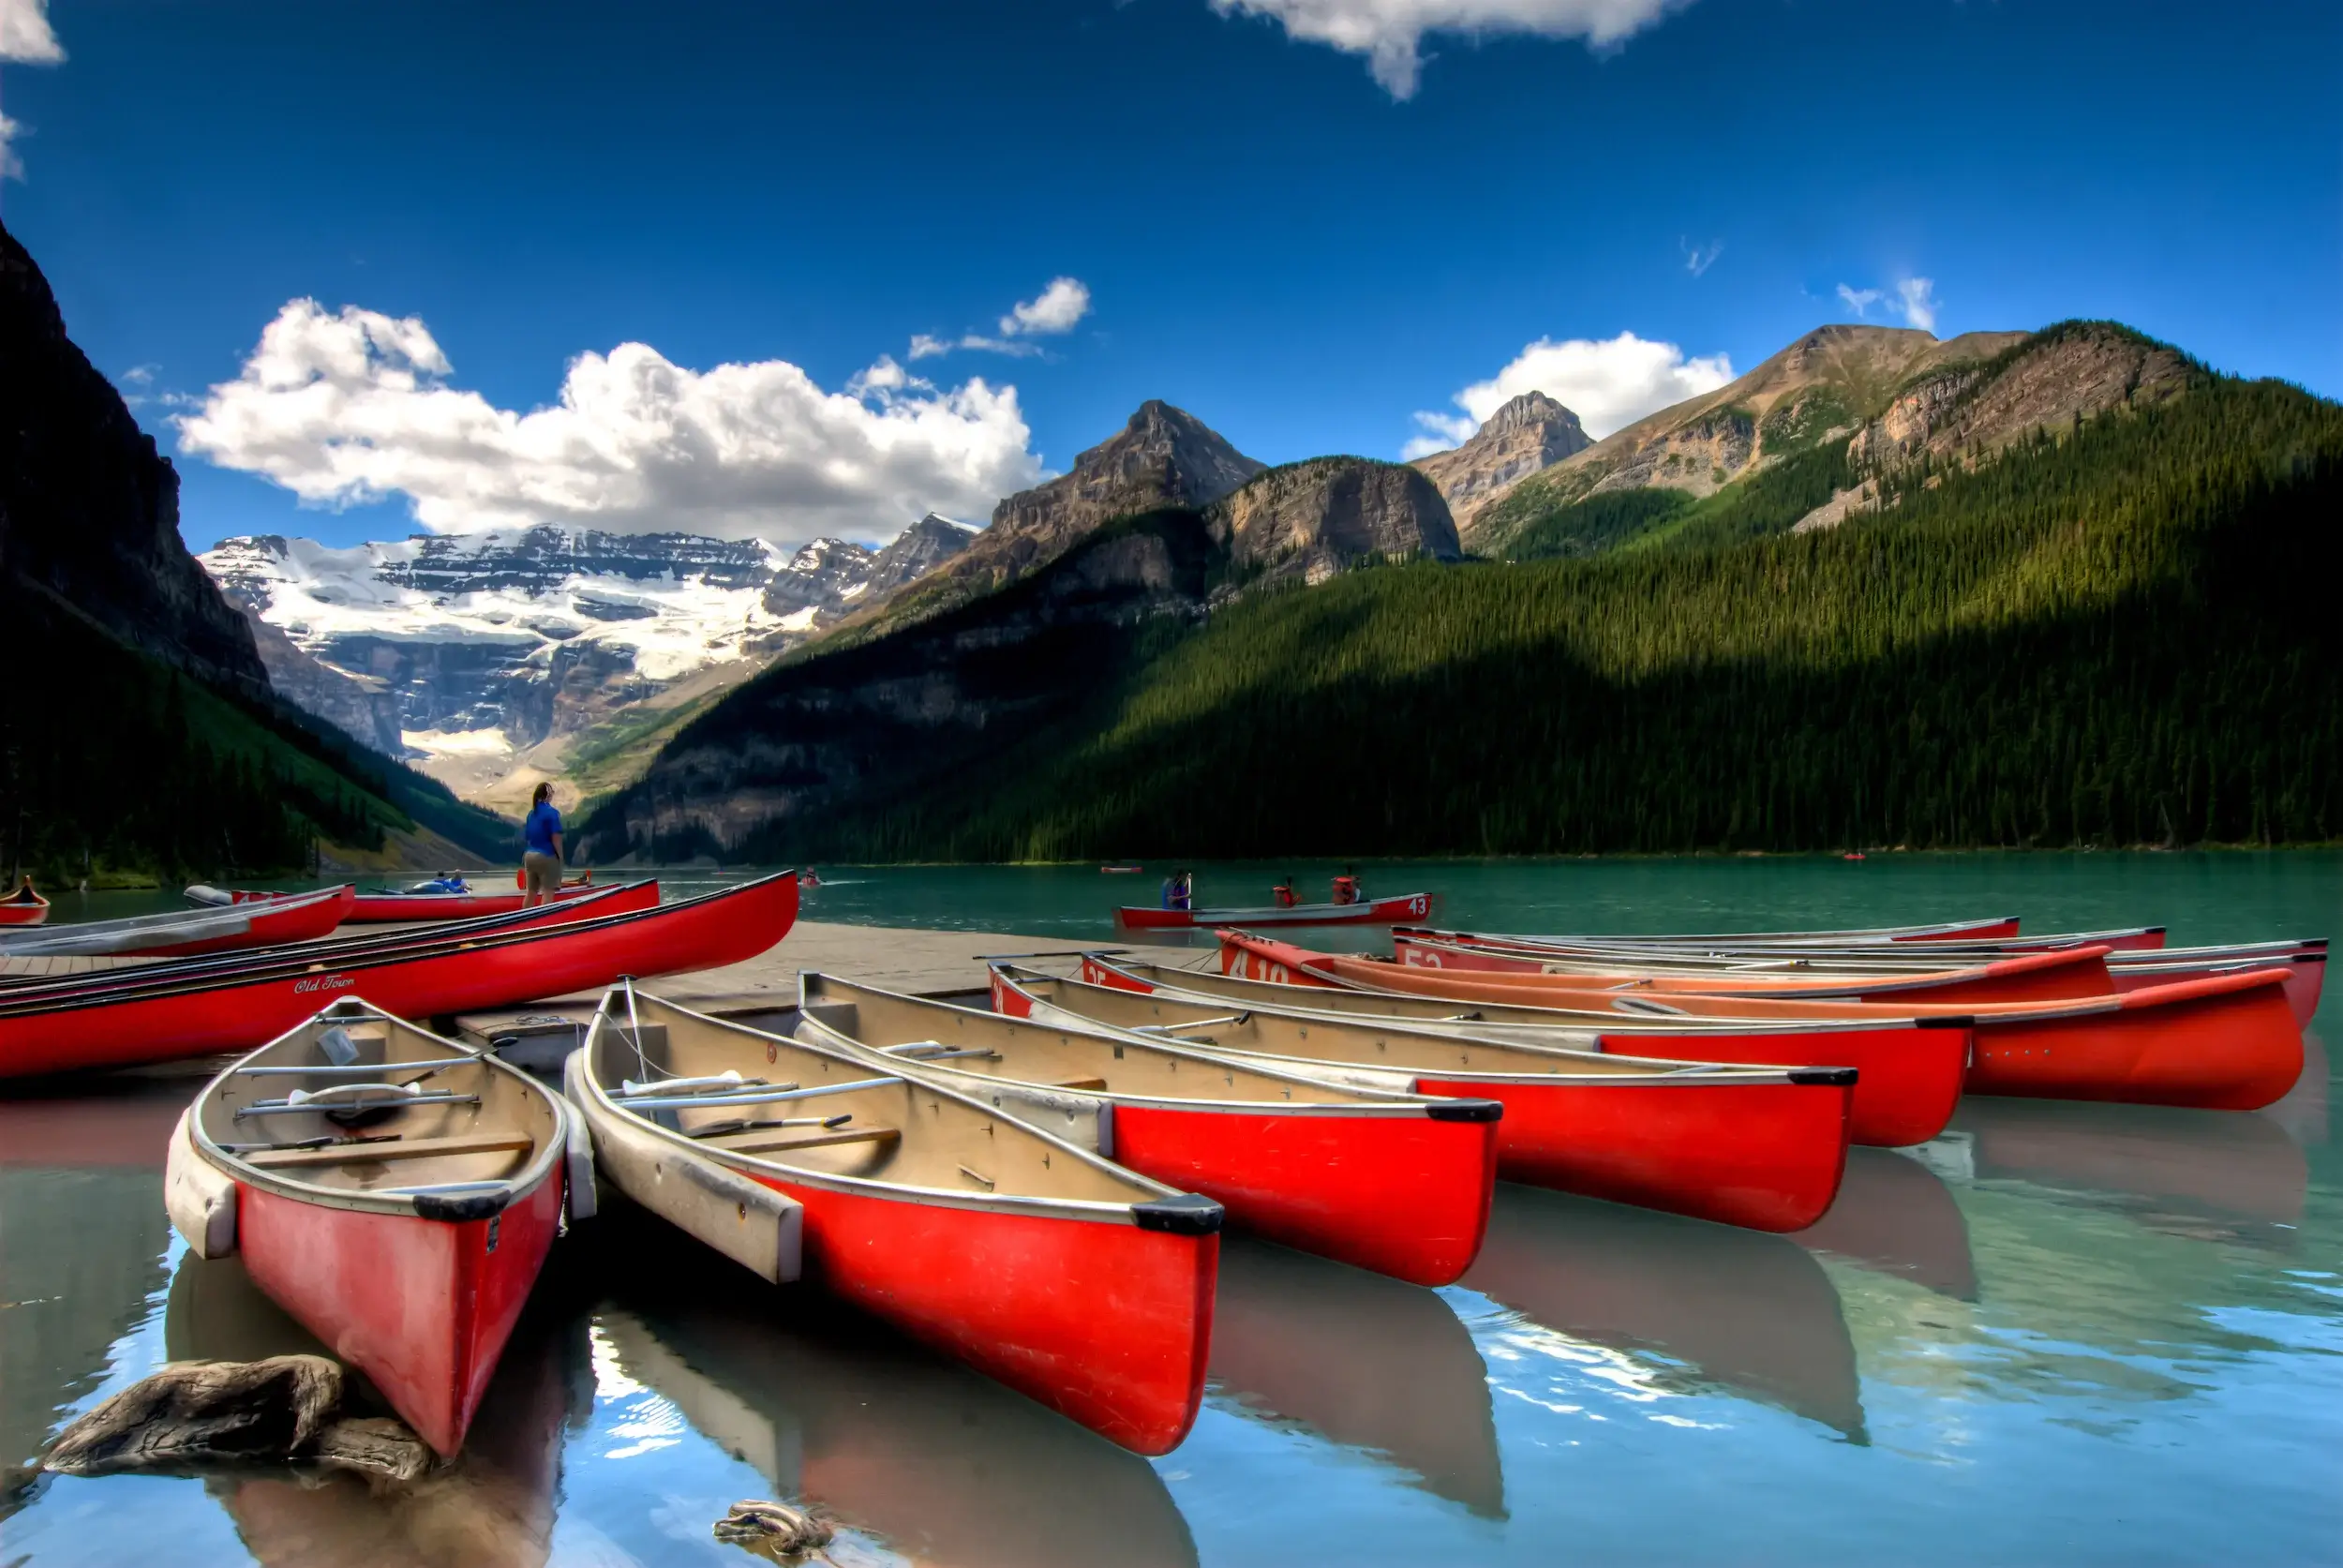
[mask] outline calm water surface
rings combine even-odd
[[[843,1525],[837,1562],[963,1564],[1671,1561],[2343,1562],[2343,1157],[2331,1139],[2331,1071],[2316,1042],[2305,1082],[2278,1107],[2245,1115],[1971,1098],[1946,1139],[1911,1154],[1857,1150],[1838,1206],[1803,1236],[1770,1237],[1500,1184],[1486,1250],[1462,1286],[1429,1292],[1238,1238],[1226,1247],[1207,1408],[1181,1450],[1143,1461],[803,1292],[771,1291],[657,1230],[619,1217],[580,1228],[558,1253],[457,1467],[408,1490],[282,1473],[35,1481],[23,1465],[65,1418],[170,1358],[259,1355],[306,1343],[231,1263],[197,1264],[170,1235],[158,1197],[162,1142],[194,1079],[126,1079],[0,1100],[0,1563],[584,1564],[745,1562],[708,1531],[735,1500],[770,1495],[821,1504]],[[2022,911],[2034,930],[2166,921],[2176,944],[2343,929],[2343,856],[2244,855],[1430,863],[1364,867],[1375,891],[1438,890],[1452,921],[1495,929],[1667,929],[1870,923]],[[1154,867],[1142,878],[1072,868],[836,868],[808,916],[1100,940],[1107,903],[1154,901]],[[1314,892],[1335,866],[1198,866],[1200,903],[1254,903],[1285,872]],[[59,916],[128,913],[137,894],[63,901]],[[676,872],[675,892],[724,878]]]

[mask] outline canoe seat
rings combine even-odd
[[[292,1169],[492,1153],[528,1151],[535,1146],[535,1139],[529,1134],[490,1133],[426,1138],[352,1145],[259,1151],[242,1157],[247,1164],[262,1169]]]
[[[730,1152],[749,1154],[769,1154],[858,1142],[893,1143],[901,1139],[900,1129],[876,1126],[853,1128],[814,1129],[804,1133],[753,1136],[744,1142],[721,1143],[717,1145]]]

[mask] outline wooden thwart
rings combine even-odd
[[[857,1142],[892,1143],[900,1140],[900,1130],[889,1126],[825,1130],[804,1135],[769,1137],[739,1142],[722,1142],[715,1145],[732,1153],[765,1154],[794,1151]]]
[[[529,1150],[535,1146],[535,1140],[526,1133],[459,1135],[350,1145],[254,1152],[240,1157],[248,1164],[264,1169],[308,1168],[366,1161],[384,1161]]]

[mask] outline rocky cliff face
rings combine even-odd
[[[1321,458],[1267,470],[1205,510],[1207,524],[1241,565],[1267,567],[1275,577],[1299,576],[1315,583],[1363,559],[1426,556],[1446,561],[1460,559],[1457,527],[1433,479],[1414,468],[1350,457]]]
[[[1455,518],[1458,532],[1469,539],[1479,515],[1524,480],[1586,449],[1592,443],[1574,411],[1541,392],[1531,391],[1506,402],[1468,441],[1455,449],[1417,459],[1412,465],[1433,480]]]
[[[1987,362],[1956,362],[1909,383],[1877,415],[1862,424],[1848,441],[1847,455],[1856,471],[1889,470],[1926,457],[1979,463],[2037,430],[2065,431],[2080,422],[2163,402],[2186,391],[2204,373],[2178,351],[2108,322],[2064,323],[2027,337]],[[1877,504],[1880,486],[1868,477],[1799,520],[1796,532],[1831,527]]]
[[[867,571],[865,593],[873,602],[963,553],[981,534],[980,529],[930,513],[878,552]]]
[[[1143,403],[1117,435],[1078,455],[1070,471],[1032,489],[1007,498],[996,506],[991,526],[969,542],[968,548],[858,622],[873,633],[902,625],[966,602],[1045,565],[1110,519],[1167,508],[1202,508],[1264,470],[1264,465],[1242,454],[1194,416],[1158,399]]]
[[[133,419],[118,394],[68,338],[53,296],[36,263],[11,234],[0,228],[0,585],[42,595],[58,610],[79,615],[126,643],[216,683],[258,696],[268,693],[269,679],[247,627],[189,555],[178,534],[178,478]]]
[[[267,622],[247,606],[244,613],[275,691],[296,707],[329,722],[364,744],[390,757],[401,757],[409,751],[402,737],[402,718],[396,695],[379,679],[355,677],[328,664],[295,644],[284,632]]]

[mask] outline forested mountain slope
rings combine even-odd
[[[2343,409],[2287,386],[2218,378],[2185,362],[2015,435],[1960,419],[2023,353],[1920,420],[1945,441],[1901,430],[1898,460],[1860,463],[1872,498],[1830,527],[1790,531],[1844,486],[1783,461],[1684,505],[1709,509],[1577,559],[1356,570],[1319,586],[1207,597],[1211,613],[1131,618],[1114,661],[1033,665],[1003,702],[1062,700],[1046,725],[994,725],[932,773],[885,766],[829,781],[819,810],[714,818],[705,786],[750,744],[770,750],[810,734],[847,740],[858,721],[842,707],[712,716],[677,743],[627,811],[596,823],[641,850],[691,844],[746,859],[1491,852],[2326,841],[2343,836],[2343,645],[2331,605],[2343,557]],[[2153,368],[2170,350],[2081,326],[2036,336],[2037,348],[2103,360],[2112,342]],[[963,607],[963,645],[979,649],[1000,622],[990,600]],[[1845,455],[1869,423],[1807,450]],[[1023,585],[1039,593],[1080,556]]]

